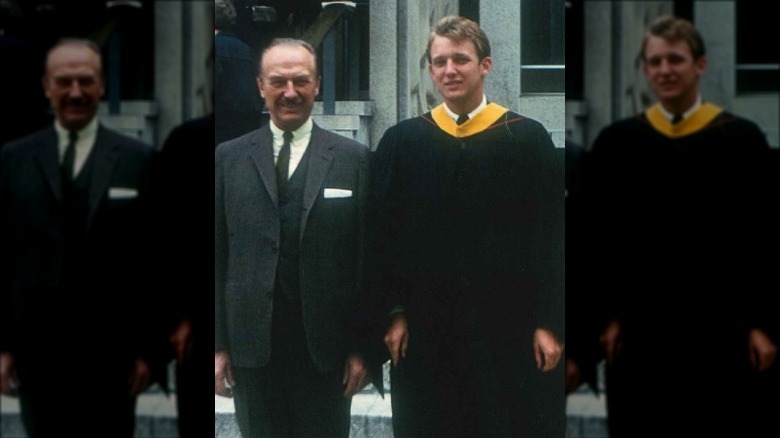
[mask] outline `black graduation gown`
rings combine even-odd
[[[563,168],[547,131],[540,123],[509,111],[474,129],[467,121],[459,138],[441,128],[431,113],[402,122],[386,131],[377,149],[373,172],[375,247],[379,268],[380,310],[382,321],[395,306],[403,306],[410,330],[408,355],[392,373],[392,402],[396,436],[413,437],[449,436],[454,437],[519,436],[530,428],[563,427],[562,374],[542,396],[529,387],[539,383],[540,372],[535,369],[532,341],[535,327],[547,327],[563,340]]]

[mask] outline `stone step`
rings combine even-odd
[[[392,438],[390,395],[386,396],[384,400],[375,391],[368,389],[353,397],[350,438]],[[603,394],[598,397],[584,387],[569,396],[567,400],[567,438],[588,438],[607,437],[606,412]],[[136,424],[136,437],[178,437],[176,426],[175,396],[167,397],[161,392],[147,392],[139,396]],[[232,400],[215,396],[215,438],[241,438],[235,419]],[[7,438],[26,438],[20,417],[18,399],[14,398],[2,397],[0,401],[2,408],[2,421],[0,429],[0,436]]]
[[[566,438],[607,438],[605,398],[602,391],[599,397],[584,385],[568,396],[566,405],[567,419]],[[350,438],[392,438],[392,413],[389,393],[384,398],[370,385],[353,398]],[[174,394],[167,396],[156,385],[140,395],[137,406],[136,429],[136,437],[177,437],[176,416],[176,399]],[[234,409],[232,399],[215,396],[215,438],[241,438],[235,419]],[[0,401],[2,419],[0,434],[3,438],[15,437],[22,438],[26,437],[20,418],[18,399],[1,396]],[[384,384],[389,387],[389,380]]]
[[[603,392],[598,396],[593,393],[587,386],[583,386],[568,396],[566,402],[566,419],[567,423],[566,434],[566,438],[608,438],[606,412],[606,401]]]
[[[604,375],[604,362],[602,361],[597,368],[598,388],[600,393],[596,394],[585,384],[581,385],[578,389],[569,394],[566,401],[567,426],[566,433],[566,438],[607,438],[608,434]]]
[[[350,438],[393,438],[391,418],[391,404],[389,395],[385,395],[384,400],[370,384],[369,386],[353,397],[351,411],[351,423]],[[225,398],[215,395],[215,438],[241,438],[235,418],[235,411],[232,399]]]
[[[174,395],[167,397],[157,386],[153,386],[138,397],[136,412],[136,419],[135,438],[174,438],[178,437],[178,431],[176,419],[176,399]],[[0,437],[7,438],[26,438],[27,435],[22,424],[18,398],[0,396],[0,403],[2,418],[0,425]]]

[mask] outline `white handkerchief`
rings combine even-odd
[[[324,188],[324,198],[328,199],[329,198],[345,198],[352,197],[352,190],[346,189],[328,188]]]
[[[112,187],[109,190],[109,199],[128,199],[137,197],[138,193],[137,189],[132,188]]]

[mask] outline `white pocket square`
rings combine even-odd
[[[128,199],[137,197],[138,193],[137,189],[131,188],[111,187],[109,190],[109,199]]]
[[[352,190],[346,189],[329,188],[325,188],[323,194],[325,199],[332,198],[345,198],[352,197]]]

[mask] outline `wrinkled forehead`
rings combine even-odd
[[[281,76],[296,76],[305,75],[316,76],[315,57],[304,48],[299,46],[285,45],[279,45],[268,50],[262,60],[261,73],[262,77]]]
[[[101,60],[99,55],[89,48],[85,46],[71,45],[63,45],[52,50],[47,57],[46,68],[46,72],[47,76],[52,77],[72,75],[85,75],[100,76],[102,71]]]

